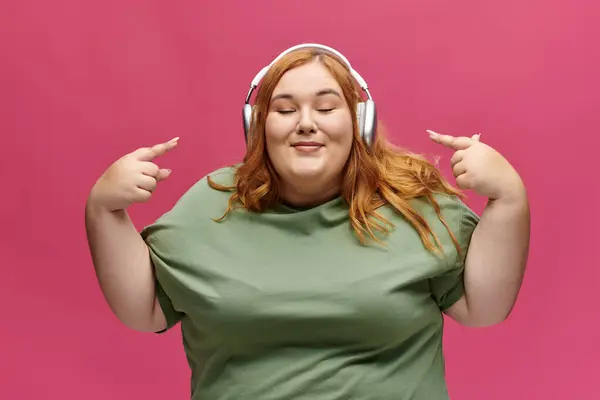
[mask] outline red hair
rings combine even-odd
[[[380,206],[389,205],[415,228],[427,250],[439,253],[442,246],[426,220],[409,204],[412,199],[425,198],[431,203],[438,217],[448,231],[456,248],[460,251],[459,244],[444,219],[434,194],[444,194],[462,197],[461,193],[447,182],[436,167],[422,156],[410,153],[394,146],[386,139],[380,123],[373,147],[369,149],[360,137],[356,123],[354,123],[354,139],[349,157],[343,171],[343,181],[341,193],[349,207],[350,222],[360,242],[365,244],[368,237],[380,243],[374,231],[388,233],[394,225],[377,211]],[[317,61],[324,65],[340,85],[354,121],[356,117],[355,105],[362,100],[361,91],[345,64],[331,53],[315,48],[297,50],[284,56],[270,68],[257,92],[246,153],[242,164],[236,168],[234,186],[225,186],[218,184],[208,177],[208,183],[213,189],[232,192],[224,215],[215,221],[221,221],[236,208],[242,208],[250,212],[260,212],[281,201],[280,181],[266,151],[265,125],[272,94],[283,74],[289,70],[307,63]]]

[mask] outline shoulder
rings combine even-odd
[[[224,189],[234,185],[236,166],[227,166],[215,170],[202,177],[185,192],[176,203],[171,212],[186,213],[202,209],[206,210],[210,209],[214,210],[215,208],[220,209],[226,206],[228,198],[231,196],[232,192]],[[223,187],[223,190],[218,190],[210,186],[209,181]]]
[[[200,179],[198,183],[204,183],[204,186],[208,187],[208,180],[209,178],[214,182],[224,186],[231,186],[235,184],[235,175],[238,168],[239,164],[235,165],[222,167],[211,172],[202,178]]]
[[[434,218],[437,219],[436,207],[437,209],[439,206],[439,212],[448,222],[453,221],[458,222],[464,219],[475,220],[479,219],[478,215],[464,202],[458,196],[443,194],[436,194],[432,196],[436,203],[431,202],[427,197],[421,197],[411,200],[410,205],[426,219]]]
[[[480,218],[466,203],[456,196],[444,195],[439,194],[434,197],[439,206],[440,213],[446,222],[449,230],[453,233],[461,249],[465,249],[469,246],[472,235],[479,222]]]
[[[480,217],[462,200],[457,196],[445,194],[435,194],[433,197],[435,203],[424,197],[413,199],[410,204],[414,209],[427,223],[435,234],[439,236],[446,236],[449,230],[455,237],[461,248],[468,247],[472,234],[479,222]],[[443,221],[439,218],[438,211],[443,219]]]
[[[172,208],[157,219],[157,221],[143,229],[142,234],[145,237],[163,232],[170,232],[174,231],[183,232],[190,228],[206,223],[222,216],[227,208],[228,200],[233,192],[226,190],[219,190],[212,188],[209,184],[209,179],[214,183],[224,187],[234,186],[236,166],[229,166],[214,170],[195,182],[178,200]]]
[[[465,219],[480,219],[477,215],[463,200],[456,196],[443,194],[437,194],[433,196],[439,206],[441,213],[444,217],[457,222],[457,223]],[[434,210],[434,206],[428,201],[430,210]]]

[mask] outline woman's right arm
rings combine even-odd
[[[92,260],[102,293],[114,314],[128,327],[140,331],[159,332],[167,327],[167,322],[157,298],[154,269],[150,256],[150,250],[128,216],[126,209],[134,203],[147,202],[151,197],[156,185],[170,175],[170,170],[160,168],[152,161],[177,145],[177,138],[168,142],[159,144],[149,148],[142,148],[124,156],[110,166],[92,188],[86,204],[85,219],[86,232]]]
[[[166,327],[167,323],[156,296],[154,269],[150,257],[148,247],[133,224],[125,210],[110,211],[88,200],[85,217],[86,231],[92,259],[101,290],[110,308],[120,321],[130,328],[138,331],[149,332],[161,331]]]

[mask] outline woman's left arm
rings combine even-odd
[[[530,209],[524,184],[518,174],[505,158],[493,149],[479,141],[479,137],[455,137],[430,133],[432,140],[456,150],[451,161],[459,188],[472,190],[481,195],[488,197],[489,201],[472,235],[465,262],[464,280],[465,292],[461,299],[444,312],[459,323],[468,326],[489,326],[502,322],[507,318],[516,302],[523,279],[528,256],[530,239]]]
[[[464,278],[465,295],[445,312],[462,325],[478,327],[494,325],[503,321],[508,317],[517,299],[523,278],[528,256],[530,228],[529,206],[524,189],[522,194],[514,198],[490,200],[473,234],[466,258]]]

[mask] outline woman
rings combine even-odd
[[[148,200],[157,183],[168,177],[171,171],[159,168],[153,160],[176,146],[177,139],[126,155],[110,167],[92,189],[87,205],[86,218],[90,247],[100,286],[113,312],[125,325],[140,331],[163,332],[181,321],[185,350],[192,372],[192,399],[397,399],[436,400],[447,399],[442,348],[443,313],[467,326],[488,326],[505,320],[516,300],[527,258],[529,238],[528,203],[522,181],[507,160],[476,137],[455,137],[429,132],[433,141],[456,150],[451,160],[459,189],[470,189],[490,199],[480,220],[460,199],[460,192],[449,185],[430,162],[394,147],[378,132],[367,132],[369,121],[357,120],[357,110],[366,118],[364,103],[349,66],[339,54],[320,46],[304,46],[285,53],[267,69],[248,125],[248,151],[241,165],[219,169],[193,186],[168,213],[138,235],[125,210],[131,204]]]

